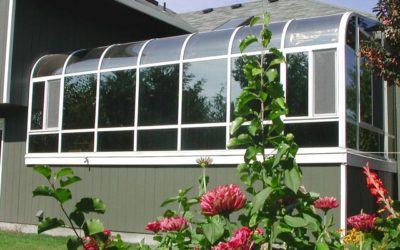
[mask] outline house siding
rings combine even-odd
[[[7,47],[8,22],[9,4],[9,0],[3,0],[1,1],[0,2],[0,103],[2,103],[3,102],[4,84],[5,71]]]

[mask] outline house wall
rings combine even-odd
[[[8,18],[9,6],[9,1],[7,0],[2,0],[4,1],[0,1],[0,104],[2,101],[3,93],[4,79],[6,60],[7,37]]]
[[[30,75],[34,62],[43,55],[55,53],[63,53],[84,48],[91,48],[108,45],[115,43],[120,43],[184,34],[185,32],[113,1],[105,0],[98,0],[95,5],[90,1],[71,0],[67,1],[55,0],[51,1],[41,0],[30,1],[22,0],[17,0],[15,18],[14,40],[10,103],[27,106]],[[1,7],[0,13],[4,12]]]

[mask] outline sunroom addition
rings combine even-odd
[[[229,126],[234,117],[234,102],[244,85],[242,69],[243,59],[239,49],[239,43],[246,35],[259,32],[260,26],[246,27],[236,28],[116,45],[88,50],[81,50],[68,54],[47,55],[38,60],[32,71],[30,94],[26,164],[92,164],[99,165],[194,164],[194,159],[205,155],[213,157],[216,164],[234,164],[242,161],[243,150],[225,148],[229,138]],[[273,35],[270,46],[278,48],[286,55],[287,63],[277,66],[285,90],[289,113],[284,119],[287,131],[294,133],[301,148],[298,157],[299,163],[346,163],[350,154],[361,155],[369,153],[370,157],[394,167],[388,160],[392,156],[386,152],[394,151],[394,133],[393,120],[389,114],[393,111],[393,89],[385,87],[381,79],[374,75],[373,70],[364,68],[363,59],[356,56],[361,39],[379,39],[375,21],[349,13],[343,14],[273,23],[269,26]],[[246,51],[246,55],[257,57],[260,53],[260,48],[252,44]]]

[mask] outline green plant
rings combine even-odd
[[[76,176],[71,168],[62,168],[54,174],[49,166],[34,166],[33,170],[41,175],[48,181],[48,185],[41,185],[35,188],[33,192],[33,196],[41,196],[50,197],[56,200],[60,207],[63,214],[68,222],[68,226],[73,230],[75,237],[68,238],[67,247],[69,250],[73,250],[81,247],[86,250],[107,249],[128,249],[122,241],[118,234],[115,238],[109,230],[105,229],[102,222],[98,219],[86,219],[86,215],[90,213],[104,214],[106,208],[104,203],[99,198],[83,198],[75,204],[75,208],[72,212],[68,213],[65,207],[65,203],[71,200],[72,196],[71,190],[66,187],[82,180],[80,177]],[[41,220],[38,225],[38,234],[55,228],[67,226],[63,219],[52,217],[48,217]],[[85,235],[80,235],[82,231]]]

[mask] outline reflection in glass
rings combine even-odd
[[[45,83],[43,82],[39,82],[37,83],[33,83],[32,97],[31,116],[31,129],[42,129],[43,125],[43,118],[44,98],[44,93]]]
[[[207,128],[182,128],[182,150],[201,150],[226,149],[226,127],[209,127]]]
[[[48,55],[41,59],[40,60],[36,66],[33,73],[33,77],[42,77],[47,76],[58,75],[62,74],[62,72],[65,62],[68,57],[68,55],[62,54],[56,54],[52,55]]]
[[[64,89],[63,117],[63,129],[71,129],[94,128],[95,113],[96,93],[96,77],[95,73],[90,75],[84,75],[68,77],[65,78]]]
[[[29,148],[28,152],[31,153],[48,153],[57,152],[58,150],[58,134],[45,134],[41,135],[30,135],[29,138]]]
[[[184,59],[198,58],[203,57],[214,56],[227,55],[228,49],[229,41],[234,30],[235,29],[228,29],[226,30],[221,30],[209,32],[199,33],[194,34],[189,40],[186,46],[184,55]]]
[[[177,129],[166,129],[162,130],[138,130],[137,149],[139,151],[147,151],[170,150],[177,150]]]
[[[348,148],[357,149],[357,126],[354,124],[347,122],[346,125],[346,144]]]
[[[356,50],[356,18],[354,15],[349,21],[346,31],[346,44],[351,48],[354,50]]]
[[[60,80],[53,80],[48,82],[48,92],[47,97],[48,95],[47,108],[47,128],[58,128],[59,114],[60,91]]]
[[[158,125],[177,124],[178,116],[178,101],[179,79],[179,64],[174,65],[170,65],[146,68],[140,69],[139,102],[139,113],[138,122],[140,126],[147,125]]]
[[[335,61],[336,55],[335,50],[326,50],[322,51],[314,51],[314,70],[315,74],[314,79],[315,109],[315,114],[336,113],[336,104],[335,106],[336,98],[336,72],[335,70],[336,66]]]
[[[383,136],[377,133],[361,127],[359,129],[359,149],[360,151],[371,152],[382,152],[384,151],[382,147],[383,145]]]
[[[384,112],[383,105],[383,86],[384,86],[382,78],[374,72],[373,75],[373,103],[372,107],[373,111],[373,125],[378,128],[383,129],[383,118],[384,120],[383,113]]]
[[[372,73],[372,69],[368,66],[366,64],[366,59],[362,58],[361,62],[360,63],[360,120],[367,123],[372,124]]]
[[[295,136],[295,140],[297,144],[301,147],[333,147],[338,146],[338,137],[339,139],[338,130],[338,122],[320,122],[316,123],[302,123],[286,124],[285,129],[285,133],[293,133]]]
[[[197,123],[220,122],[224,122],[226,119],[226,95],[227,73],[226,75],[227,64],[226,59],[221,59],[219,60],[205,61],[189,63],[184,64],[183,80],[182,107],[182,123]]]
[[[307,116],[308,114],[308,53],[304,52],[287,54],[287,71],[286,94],[286,99],[289,112],[288,116]]]
[[[132,131],[112,131],[108,132],[98,132],[97,137],[97,151],[101,152],[120,151],[133,151],[133,144],[134,132]]]
[[[101,56],[106,48],[107,47],[100,47],[102,48],[97,48],[89,50],[83,50],[75,53],[69,60],[66,69],[66,73],[72,73],[88,71],[97,70],[99,65],[99,61]]]
[[[98,127],[114,127],[133,126],[134,124],[135,97],[136,75],[136,70],[124,70],[118,71],[101,73],[100,80],[99,110]]]
[[[390,86],[387,86],[387,111],[388,127],[388,131],[389,135],[395,135],[395,127],[396,129],[395,122],[396,113],[395,106],[395,98],[396,86],[392,86],[394,85]]]
[[[113,46],[107,51],[102,61],[101,69],[105,69],[114,68],[120,67],[135,66],[137,65],[137,58],[140,51],[144,43],[143,40],[142,42],[138,42],[122,44]]]
[[[156,63],[179,60],[182,48],[182,46],[188,35],[184,35],[182,36],[170,37],[157,39],[153,40],[148,43],[143,51],[140,64],[145,64]]]
[[[64,152],[93,152],[94,148],[94,133],[69,133],[65,134],[62,134],[62,146],[61,151]]]
[[[351,47],[346,46],[346,74],[346,115],[347,119],[349,119],[355,122],[358,122],[357,111],[357,98],[358,94],[357,73],[357,57],[355,51],[350,48]]]

